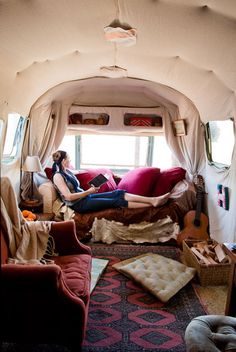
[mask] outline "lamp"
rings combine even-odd
[[[34,203],[38,203],[38,200],[34,199],[33,196],[33,173],[43,171],[40,161],[38,156],[27,156],[24,164],[22,168],[23,171],[30,172],[31,174],[31,181],[30,190],[30,194],[28,202],[34,204]]]
[[[116,25],[114,26],[109,25],[111,26],[104,27],[105,38],[107,41],[117,43],[122,45],[127,46],[135,45],[136,43],[137,34],[137,30],[133,28],[122,28]]]
[[[106,76],[110,78],[122,78],[127,77],[127,70],[124,68],[114,65],[112,66],[106,66],[100,67],[100,72]]]

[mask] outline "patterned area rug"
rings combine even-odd
[[[185,346],[183,337],[186,328],[188,324],[194,317],[206,314],[190,282],[166,303],[164,304],[138,286],[132,281],[111,267],[116,262],[148,252],[156,253],[176,260],[180,260],[180,253],[179,249],[168,246],[150,245],[123,245],[117,244],[113,245],[95,244],[91,244],[93,255],[98,258],[109,259],[109,263],[105,271],[98,282],[91,296],[91,299],[86,337],[82,351],[85,352],[141,351],[166,351],[185,352]]]
[[[185,352],[184,335],[185,330],[188,324],[194,317],[206,314],[202,305],[199,300],[191,283],[187,285],[182,289],[165,304],[159,301],[153,296],[145,291],[123,275],[114,270],[111,266],[116,262],[148,252],[156,253],[176,260],[180,260],[180,253],[179,249],[169,246],[161,245],[118,245],[91,244],[93,255],[98,258],[109,259],[109,263],[96,285],[91,296],[88,321],[87,332],[82,352],[138,352],[151,351],[160,352],[162,351]],[[66,347],[57,345],[47,345],[43,344],[35,345],[19,345],[12,343],[4,343],[1,347],[3,352],[70,352]]]

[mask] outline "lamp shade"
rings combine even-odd
[[[23,171],[32,172],[39,172],[43,171],[40,161],[38,156],[27,156],[27,157],[24,164],[22,168]]]

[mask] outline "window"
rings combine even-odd
[[[211,121],[206,124],[206,143],[207,155],[209,162],[216,165],[219,167],[231,166],[231,161],[232,153],[235,141],[234,127],[234,123],[232,119],[221,121]]]
[[[68,152],[68,153],[70,156],[71,161],[72,165],[77,167],[75,152],[76,153],[75,143],[76,141],[75,136],[71,135],[65,135],[61,144],[59,148],[57,149],[62,150]]]
[[[164,136],[142,136],[100,135],[84,134],[79,136],[68,135],[64,137],[60,149],[68,151],[73,165],[78,169],[101,168],[109,168],[118,174],[122,174],[134,168],[145,166],[153,166],[161,168],[167,168],[172,166],[172,162],[171,153],[169,149]]]
[[[4,122],[1,118],[0,120],[0,138],[2,138],[2,134]]]
[[[157,136],[159,137],[154,137],[153,154],[153,160],[152,164],[155,164],[152,166],[156,166],[162,169],[166,169],[171,167],[173,163],[173,159],[172,154],[167,144],[166,140],[164,136]]]
[[[24,129],[26,119],[18,114],[16,113],[11,113],[8,115],[7,128],[6,136],[5,140],[3,152],[3,162],[8,163],[12,161],[17,155],[22,141],[22,137]]]

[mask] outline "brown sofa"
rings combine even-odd
[[[180,198],[171,199],[163,206],[159,207],[141,208],[134,209],[124,208],[108,209],[100,211],[83,214],[77,212],[72,215],[75,222],[77,235],[80,240],[89,238],[89,232],[91,229],[95,218],[100,219],[112,220],[127,225],[143,222],[156,222],[169,216],[173,222],[178,224],[182,227],[183,218],[186,213],[194,208],[196,199],[195,194],[192,189],[186,189]],[[87,181],[101,172],[110,174],[110,183],[104,187],[103,191],[110,191],[116,188],[120,188],[121,182],[123,183],[121,189],[125,189],[129,192],[149,196],[155,196],[170,192],[177,183],[185,178],[186,171],[179,167],[169,169],[161,171],[156,168],[143,167],[131,171],[121,178],[112,174],[112,172],[108,169],[91,170],[78,173],[77,176],[83,189],[88,189]],[[45,171],[48,177],[48,181],[39,186],[39,191],[43,199],[44,213],[50,213],[54,212],[54,207],[57,196],[55,189],[51,181],[52,177],[52,172],[51,168],[46,168]],[[67,214],[58,212],[55,216],[55,221],[61,221],[66,219],[71,214]]]
[[[79,351],[84,338],[87,320],[89,302],[90,298],[90,279],[92,257],[90,248],[79,242],[76,236],[74,220],[58,223],[53,223],[50,232],[55,241],[56,250],[59,255],[52,258],[55,263],[46,265],[37,265],[7,264],[9,254],[7,237],[1,230],[1,310],[2,322],[1,335],[2,341],[24,344],[39,344],[44,343],[68,346],[71,351]]]
[[[104,219],[112,221],[121,222],[127,226],[131,224],[139,223],[144,221],[148,222],[153,223],[168,216],[170,217],[172,221],[177,223],[182,226],[182,219],[186,212],[176,201],[169,200],[168,203],[163,206],[156,208],[152,207],[148,208],[134,208],[136,209],[124,208],[108,209],[100,211],[87,213],[88,214],[75,213],[73,218],[75,222],[76,228],[76,232],[79,239],[84,239],[89,238],[89,232],[91,229],[95,218],[100,219],[104,218]]]

